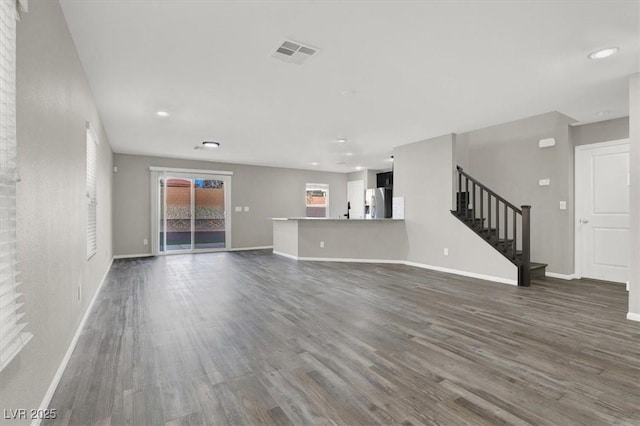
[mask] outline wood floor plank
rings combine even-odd
[[[115,261],[50,405],[60,413],[59,418],[42,422],[47,425],[273,425],[336,424],[521,425],[640,424],[640,324],[625,320],[627,296],[624,286],[585,280],[563,281],[554,279],[534,280],[528,289],[399,265],[292,261],[260,249],[256,251],[167,256]]]

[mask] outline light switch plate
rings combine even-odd
[[[560,210],[565,210],[567,209],[567,205],[566,201],[560,201],[559,206]]]
[[[249,211],[249,207],[247,206],[244,207],[244,212],[248,212]]]
[[[539,186],[549,186],[550,184],[550,179],[540,179],[539,182]]]
[[[235,208],[235,212],[242,212],[242,206],[236,206]]]

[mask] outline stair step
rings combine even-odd
[[[531,262],[530,265],[530,269],[531,277],[534,278],[545,278],[546,276],[546,268],[547,264],[541,263]]]
[[[530,264],[530,270],[545,269],[548,264],[532,262]]]
[[[482,234],[493,234],[497,233],[497,229],[493,228],[487,228],[483,227],[477,231],[481,233]]]

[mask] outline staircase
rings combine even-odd
[[[518,208],[466,173],[459,165],[457,171],[457,186],[456,209],[451,211],[452,214],[514,264],[518,269],[518,286],[530,286],[531,278],[544,278],[547,264],[530,262],[530,212],[531,206],[522,206]]]

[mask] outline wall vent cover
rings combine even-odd
[[[284,40],[271,56],[285,62],[301,65],[318,52],[318,49],[301,43],[289,40]]]

